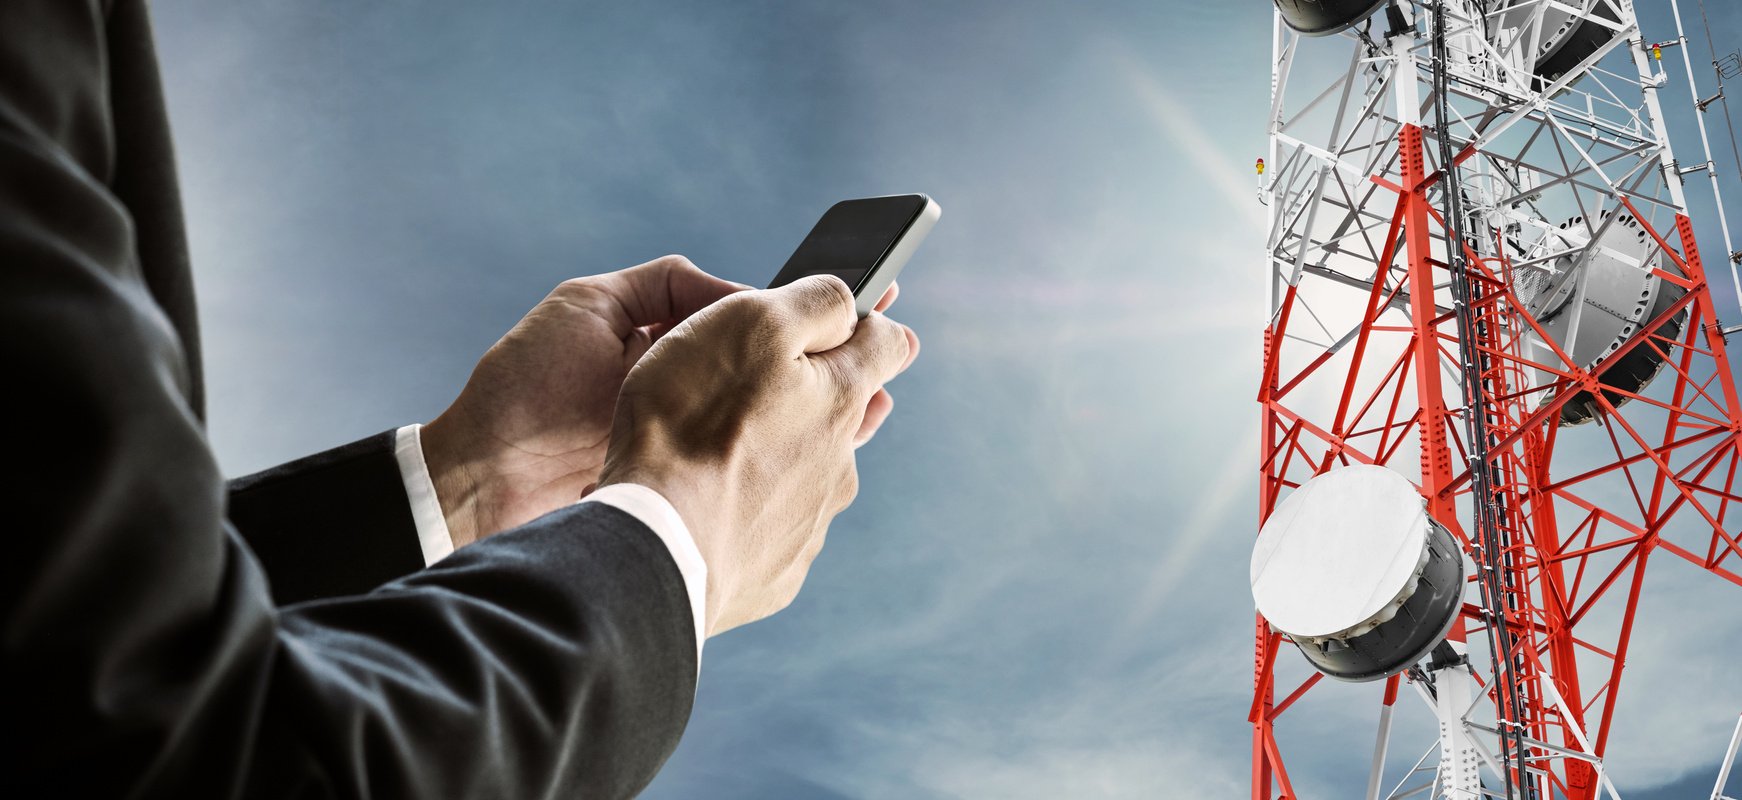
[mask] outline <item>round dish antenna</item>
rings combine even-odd
[[[1593,224],[1600,233],[1591,238],[1583,216],[1561,222],[1558,236],[1583,246],[1543,268],[1520,268],[1513,285],[1521,301],[1554,342],[1583,368],[1590,369],[1604,362],[1598,381],[1619,391],[1603,393],[1610,404],[1619,407],[1640,391],[1664,368],[1663,348],[1638,345],[1609,364],[1604,361],[1630,341],[1646,334],[1649,325],[1685,295],[1685,290],[1653,273],[1669,267],[1668,258],[1652,247],[1645,230],[1631,214],[1610,215],[1606,210]],[[1599,405],[1590,392],[1580,391],[1561,408],[1560,425],[1574,425],[1590,421],[1599,414]],[[1685,312],[1660,323],[1651,333],[1672,340],[1678,336],[1687,317]],[[1558,375],[1538,369],[1538,385],[1553,385]]]
[[[1308,36],[1326,36],[1340,32],[1365,19],[1384,4],[1385,0],[1275,0],[1276,7],[1283,22],[1295,31]]]
[[[1571,0],[1571,4],[1547,3],[1538,0],[1503,0],[1497,22],[1490,25],[1490,38],[1503,47],[1510,41],[1521,41],[1531,45],[1532,71],[1540,80],[1539,89],[1558,79],[1593,54],[1617,34],[1620,20],[1608,3],[1601,0]],[[1576,14],[1569,6],[1581,8]]]
[[[1277,631],[1287,634],[1315,669],[1346,681],[1371,681],[1398,674],[1423,659],[1446,635],[1461,606],[1464,569],[1456,539],[1428,515],[1422,497],[1407,479],[1385,467],[1360,465],[1336,469],[1309,480],[1280,503],[1262,528],[1252,554],[1250,581],[1257,608]]]

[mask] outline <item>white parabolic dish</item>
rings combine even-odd
[[[1426,553],[1429,521],[1422,498],[1410,481],[1384,467],[1362,465],[1340,468],[1308,480],[1280,503],[1261,529],[1252,555],[1250,581],[1256,606],[1274,628],[1295,637],[1327,637],[1363,627],[1383,612],[1395,613],[1395,602],[1413,588]]]

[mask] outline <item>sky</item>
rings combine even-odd
[[[212,438],[227,472],[239,475],[441,412],[484,350],[557,282],[677,252],[729,279],[763,286],[827,205],[846,197],[926,191],[943,206],[943,219],[904,273],[896,315],[924,338],[924,356],[891,386],[897,411],[859,458],[861,497],[836,520],[803,594],[781,615],[708,641],[692,723],[648,798],[1238,797],[1247,791],[1252,610],[1245,574],[1256,518],[1257,382],[1265,304],[1262,212],[1250,163],[1265,150],[1270,14],[1264,2],[549,2],[180,0],[155,4],[160,53],[178,149],[205,339]],[[1704,793],[1742,701],[1742,622],[1735,588],[1668,563],[1652,576],[1628,681],[1654,689],[1622,696],[1628,752],[1611,762],[1630,798]],[[1345,797],[1365,774],[1369,733],[1331,738],[1290,768],[1309,797]],[[1369,726],[1363,686],[1325,695],[1325,718]],[[1732,5],[1713,18],[1721,40],[1742,41],[1742,12]],[[1647,8],[1648,37],[1666,32]]]

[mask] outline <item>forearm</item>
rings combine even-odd
[[[398,461],[398,434],[389,431],[229,482],[227,515],[259,560],[270,581],[273,599],[280,604],[366,592],[424,567],[426,560]]]
[[[293,606],[282,615],[277,667],[282,674],[265,709],[267,726],[354,785],[338,786],[340,794],[388,796],[521,796],[537,794],[627,797],[642,789],[675,747],[693,702],[696,661],[687,594],[678,568],[655,537],[622,512],[591,503],[542,518],[535,523],[457,552],[436,566],[364,596]],[[269,772],[260,771],[247,794],[275,795]],[[307,704],[324,699],[332,712],[311,713]]]
[[[0,263],[0,365],[21,390],[4,394],[7,418],[24,421],[8,440],[9,454],[26,468],[10,482],[12,547],[0,585],[0,666],[12,686],[0,713],[19,735],[0,759],[14,793],[23,796],[250,797],[297,796],[536,796],[555,791],[622,796],[637,790],[676,744],[693,692],[695,647],[682,577],[655,536],[617,512],[591,504],[564,512],[374,593],[275,608],[260,566],[225,520],[226,489],[195,413],[186,350],[139,275],[130,216],[108,187],[104,5],[64,0],[0,4]],[[59,46],[53,64],[19,58],[42,37]]]

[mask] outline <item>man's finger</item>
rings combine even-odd
[[[885,311],[895,302],[899,295],[899,284],[893,281],[887,290],[874,307],[874,310],[881,312]]]
[[[656,323],[652,325],[634,328],[623,338],[625,361],[626,366],[633,366],[651,347],[656,342],[673,327],[673,323]]]
[[[906,359],[898,371],[898,374],[907,370],[914,362],[919,354],[921,347],[921,343],[916,333],[910,327],[902,326],[908,340],[909,349]]]
[[[870,440],[890,414],[893,408],[893,398],[887,390],[879,388],[867,405],[864,417],[853,441],[855,448],[862,446]]]
[[[600,276],[599,280],[624,311],[629,328],[683,320],[727,295],[750,288],[707,274],[683,256],[670,255],[637,266]]]
[[[674,322],[662,322],[646,326],[648,336],[650,341],[656,342],[673,328],[678,323]]]
[[[780,318],[788,341],[799,353],[819,353],[837,348],[847,341],[854,333],[857,320],[854,297],[844,281],[833,275],[810,275],[777,288],[764,291],[768,300],[781,310]]]
[[[909,361],[913,342],[917,340],[906,327],[877,312],[873,312],[859,321],[850,338],[843,344],[818,356],[829,360],[850,383],[864,393],[860,396],[868,397],[877,389],[900,373]]]

